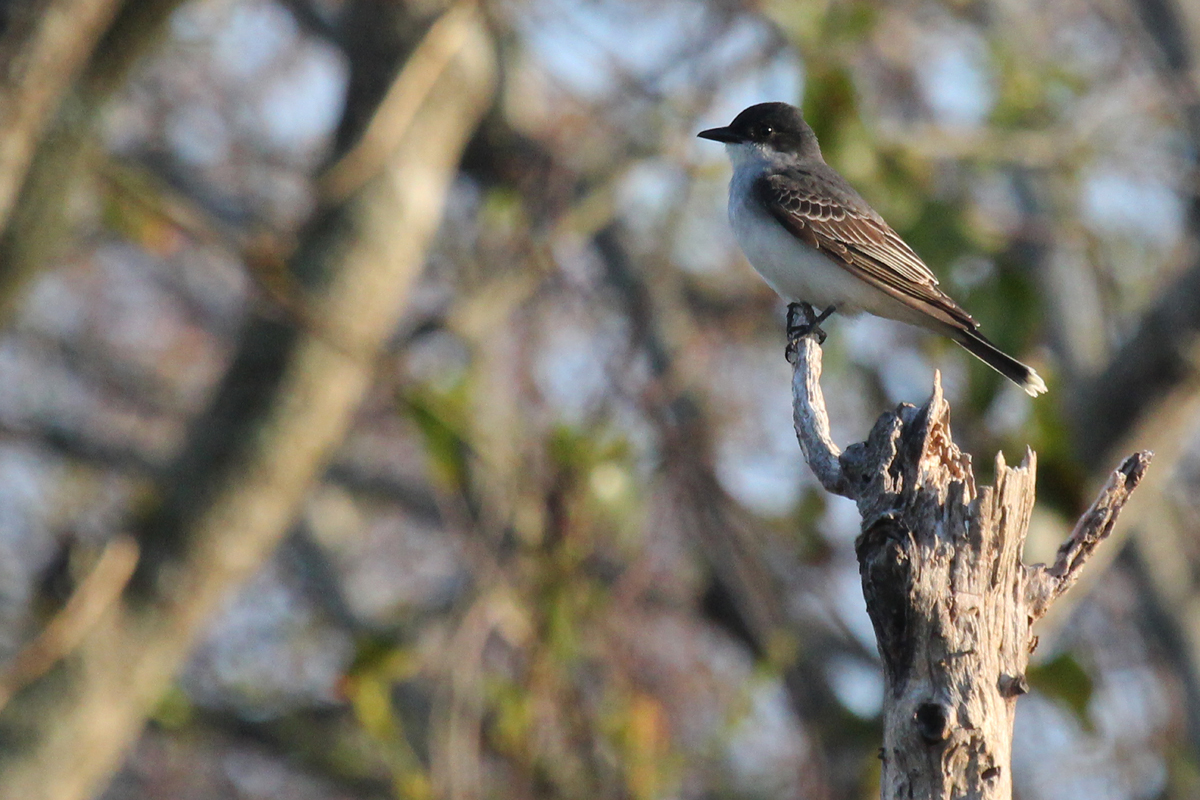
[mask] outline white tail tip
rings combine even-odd
[[[1029,373],[1022,387],[1031,397],[1036,397],[1047,392],[1047,387],[1043,379],[1030,367]]]

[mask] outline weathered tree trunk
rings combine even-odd
[[[1025,566],[1020,559],[1034,500],[1036,457],[1029,449],[1019,467],[1010,467],[997,455],[995,487],[976,487],[969,457],[952,443],[947,405],[936,376],[932,398],[920,409],[905,404],[879,418],[866,442],[851,445],[843,454],[832,442],[820,387],[821,351],[814,339],[805,336],[795,347],[793,391],[795,430],[810,466],[826,490],[856,500],[863,522],[856,549],[868,611],[874,625],[885,678],[881,792],[883,800],[961,798],[999,800],[1012,797],[1010,761],[1016,699],[1028,690],[1024,672],[1036,641],[1031,627],[1071,585],[1094,547],[1108,535],[1123,504],[1143,475],[1152,454],[1143,451],[1126,459],[1062,547],[1053,566]]]

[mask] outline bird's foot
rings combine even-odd
[[[835,306],[829,306],[818,315],[810,304],[802,302],[800,303],[789,303],[786,320],[787,342],[786,354],[790,360],[795,354],[798,347],[799,340],[806,336],[814,336],[819,345],[823,345],[827,337],[826,333],[820,326],[835,310]]]

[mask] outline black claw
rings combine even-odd
[[[819,345],[823,345],[828,335],[819,325],[837,309],[831,305],[818,315],[809,303],[800,303],[789,303],[786,320],[787,328],[787,346],[785,352],[789,359],[793,358],[797,350],[799,339],[805,336],[815,336]]]
[[[793,335],[793,331],[799,324],[797,320],[801,310],[801,304],[792,302],[787,305],[786,324],[786,329],[789,340]]]
[[[815,311],[810,304],[802,302],[796,303],[789,303],[786,322],[788,339],[797,338],[811,332],[813,324],[817,322]]]

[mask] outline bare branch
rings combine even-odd
[[[464,18],[472,18],[476,12],[470,5],[460,4],[449,11],[433,25],[411,56],[405,67],[406,79],[395,83],[382,101],[379,111],[367,127],[358,143],[328,170],[318,181],[325,202],[339,202],[351,194],[379,170],[380,166],[410,126],[412,118],[422,106],[449,62],[462,48],[467,29],[463,24]]]
[[[116,4],[108,0],[51,0],[45,21],[48,26],[55,20],[69,32],[69,41],[58,35],[54,47],[74,50],[40,55],[55,61],[40,68],[39,74],[19,71],[8,81],[17,87],[13,98],[4,97],[5,82],[0,81],[0,110],[15,102],[13,114],[0,123],[0,262],[0,319],[10,316],[16,308],[16,298],[40,268],[57,254],[69,236],[69,198],[89,168],[89,154],[94,151],[92,133],[107,102],[124,82],[134,65],[159,42],[168,17],[183,0],[144,0]],[[70,85],[70,80],[90,55],[86,70]],[[121,8],[109,25],[110,5]],[[4,70],[3,51],[0,44],[0,71]]]
[[[841,451],[832,440],[827,412],[819,381],[822,370],[822,351],[813,336],[804,336],[797,341],[795,348],[788,351],[788,359],[793,365],[793,417],[795,432],[810,468],[825,489],[832,493],[852,499],[856,497],[840,463]]]
[[[79,646],[84,637],[118,598],[132,575],[140,552],[137,543],[128,535],[119,535],[107,543],[93,567],[61,610],[32,642],[22,650],[0,676],[0,710],[4,707],[15,692],[43,675],[57,662]]]
[[[13,24],[0,41],[0,128],[0,230],[5,228],[41,135],[71,81],[86,62],[119,5],[115,0],[51,0],[28,10],[21,21],[29,24]]]
[[[1031,567],[1027,587],[1027,599],[1033,619],[1038,619],[1045,615],[1054,601],[1074,585],[1088,560],[1098,545],[1108,537],[1122,508],[1141,481],[1153,457],[1151,451],[1140,451],[1129,456],[1110,476],[1108,481],[1088,510],[1078,521],[1070,536],[1059,549],[1055,562],[1052,566],[1038,565]]]

